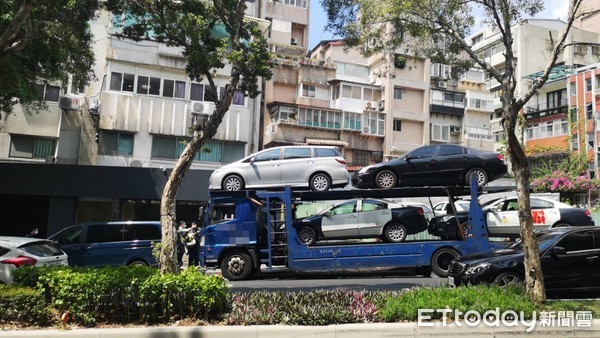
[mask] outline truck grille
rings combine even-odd
[[[456,276],[462,274],[466,267],[467,266],[463,263],[455,261],[452,261],[449,267],[448,274],[454,276]]]

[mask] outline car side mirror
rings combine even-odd
[[[405,156],[405,160],[407,161],[411,161],[409,160],[413,159],[413,156],[409,154]]]
[[[324,213],[325,214],[323,215],[327,217],[332,215],[332,212],[330,211],[328,211]]]
[[[255,158],[253,157],[251,158],[250,159],[250,164],[253,164],[255,160]]]
[[[566,251],[564,247],[560,247],[556,246],[551,249],[550,253],[552,256],[565,255],[566,255]]]

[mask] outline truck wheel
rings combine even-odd
[[[315,243],[316,239],[316,234],[315,230],[309,227],[303,227],[297,230],[297,236],[300,242],[301,243],[306,245],[309,246]]]
[[[223,181],[222,185],[222,189],[228,191],[236,191],[243,190],[244,188],[244,183],[243,179],[239,176],[234,174],[226,177]]]
[[[250,255],[244,252],[236,251],[227,254],[222,261],[220,266],[223,277],[227,278],[227,279],[232,281],[243,280],[247,279],[251,274],[253,269],[252,262]]]
[[[328,175],[323,173],[316,173],[310,178],[309,183],[310,189],[313,191],[326,191],[330,189],[331,185],[331,181]]]
[[[388,225],[387,225],[384,230],[384,234],[385,238],[388,242],[397,243],[404,241],[407,235],[407,231],[405,227],[402,225],[397,223],[393,223]]]
[[[443,248],[436,251],[433,255],[431,259],[431,269],[437,276],[442,277],[447,277],[448,273],[449,266],[452,260],[459,258],[460,254],[455,249],[449,248]]]

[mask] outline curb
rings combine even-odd
[[[326,338],[362,338],[366,336],[370,338],[381,337],[463,337],[467,336],[480,337],[530,337],[535,336],[542,337],[600,337],[600,318],[592,321],[591,327],[537,327],[531,332],[527,332],[527,327],[520,324],[516,326],[510,326],[488,327],[481,325],[470,327],[459,327],[453,323],[443,326],[441,322],[429,323],[434,326],[422,327],[413,322],[407,323],[346,324],[323,326],[286,326],[282,325],[260,326],[214,326],[115,328],[82,329],[62,330],[54,329],[38,330],[30,330],[0,331],[0,337],[51,337],[112,338],[120,337],[135,338],[184,338],[188,337],[217,338],[245,337],[250,338],[272,338],[287,337],[285,338],[316,336]]]

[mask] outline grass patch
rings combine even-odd
[[[564,301],[558,300],[556,301],[548,301],[546,304],[546,310],[549,311],[592,311],[592,318],[600,318],[600,300],[572,300]]]

